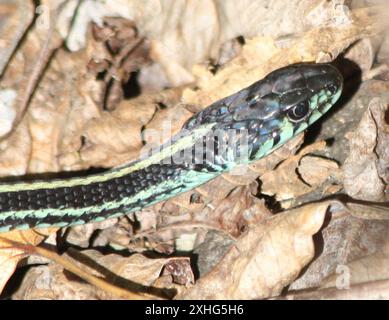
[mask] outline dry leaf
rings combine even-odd
[[[0,37],[2,40],[0,44],[0,74],[2,74],[13,53],[24,33],[30,24],[33,18],[33,9],[31,1],[18,0],[14,1],[6,0],[7,1],[2,1],[0,11],[1,19],[2,23],[0,29]]]
[[[389,207],[385,206],[379,206],[372,204],[347,203],[346,208],[346,210],[350,212],[353,216],[364,219],[377,220],[389,220]]]
[[[336,162],[331,160],[315,156],[307,155],[301,158],[300,163],[297,169],[300,175],[304,182],[313,187],[317,187],[326,181],[329,176],[335,177],[339,174],[338,171],[339,167]]]
[[[132,159],[142,146],[141,128],[159,128],[164,117],[172,116],[176,130],[190,114],[183,105],[205,106],[257,80],[274,69],[294,62],[307,61],[330,61],[353,42],[377,31],[370,9],[359,10],[350,15],[346,6],[318,0],[302,3],[298,6],[280,1],[244,1],[239,4],[207,1],[201,3],[164,1],[145,4],[130,0],[84,1],[70,0],[64,4],[65,10],[58,20],[58,24],[68,37],[69,47],[83,45],[90,16],[99,24],[102,14],[110,16],[120,14],[134,21],[141,33],[151,39],[154,64],[141,70],[138,83],[157,83],[157,87],[190,82],[198,76],[197,88],[185,91],[182,105],[175,104],[181,96],[177,95],[173,103],[164,103],[162,95],[142,95],[120,105],[114,111],[106,112],[101,110],[100,101],[104,85],[86,70],[90,59],[102,56],[103,46],[89,39],[85,49],[77,54],[60,49],[54,53],[31,100],[27,114],[22,122],[0,146],[1,174],[6,175],[84,169],[93,166],[115,166]],[[208,279],[212,288],[218,288],[216,283],[221,283],[222,290],[215,290],[208,293],[229,297],[264,297],[276,294],[296,276],[312,255],[311,236],[321,225],[323,212],[312,212],[306,208],[294,214],[290,212],[262,223],[256,227],[251,225],[248,232],[237,241],[242,251],[237,253],[233,248],[216,269],[221,271],[219,275],[212,271],[194,287],[193,295],[206,289]],[[178,200],[178,205],[187,209],[186,215],[159,215],[155,213],[143,224],[151,229],[161,225],[176,231],[170,238],[156,238],[155,247],[168,251],[163,240],[185,236],[177,222],[200,221],[200,229],[210,227],[208,217],[219,224],[210,228],[222,228],[239,236],[241,226],[246,227],[262,216],[263,203],[253,198],[247,188],[237,187],[247,185],[267,168],[269,170],[293,153],[302,140],[301,135],[292,143],[294,147],[280,149],[270,157],[250,167],[256,173],[240,176],[226,175],[216,182],[224,189],[217,190],[214,184],[201,188],[203,203],[196,207],[201,214],[192,215],[189,197]],[[50,265],[31,269],[18,294],[18,298],[48,297],[109,298],[108,294],[95,291],[93,287],[80,282],[57,266]],[[147,285],[159,284],[164,288],[181,288],[171,284],[173,278],[182,283],[189,284],[191,278],[188,261],[172,262],[160,277],[162,263],[143,258],[124,258],[113,255],[106,258],[109,271],[120,274],[134,274]],[[1,86],[23,92],[25,85],[23,80],[29,73],[47,33],[32,28],[9,64]],[[240,35],[246,36],[246,43],[240,55],[213,74],[204,66],[191,67],[217,56],[221,44]],[[322,182],[330,170],[332,164],[315,160],[322,170],[318,177],[308,172],[312,164],[301,159],[301,174],[308,183],[314,185]],[[12,251],[10,256],[5,256],[5,281],[17,263],[16,251]],[[201,232],[188,232],[188,238],[201,241]],[[92,254],[92,261],[104,261],[98,254]],[[386,142],[377,147],[384,155]],[[65,14],[75,10],[77,5],[77,16]],[[274,39],[292,33],[292,38]],[[159,102],[168,107],[161,110],[157,108]],[[15,47],[13,42],[6,51],[11,52]],[[378,166],[385,171],[386,160]],[[105,10],[90,10],[99,5]],[[18,117],[25,111],[16,108]],[[263,270],[264,278],[257,281]],[[262,260],[255,260],[259,254]],[[231,272],[231,265],[237,269]],[[81,241],[86,245],[85,236]],[[254,40],[247,38],[256,35]]]
[[[305,265],[313,258],[314,250],[312,237],[321,227],[329,203],[325,202],[318,204],[312,204],[277,215],[249,228],[246,233],[241,236],[225,256],[214,269],[201,279],[191,288],[181,293],[176,299],[254,299],[265,298],[278,295],[282,289],[295,279]]]
[[[372,39],[365,38],[358,41],[349,48],[346,53],[345,58],[352,61],[358,65],[361,68],[362,76],[364,79],[372,67],[375,57],[375,49],[372,43]]]
[[[320,287],[321,288],[326,288],[340,286],[346,288],[356,284],[388,279],[389,279],[389,268],[387,268],[389,261],[389,242],[386,242],[381,249],[372,254],[353,261],[345,265],[340,265],[336,273],[324,279]]]
[[[28,252],[19,247],[14,245],[6,240],[9,240],[23,244],[33,245],[38,245],[42,240],[43,242],[44,237],[33,230],[27,230],[25,231],[14,231],[3,234],[0,235],[0,295],[3,290],[10,277],[12,276],[20,260],[24,258],[28,255]]]
[[[261,193],[268,195],[275,195],[278,201],[286,200],[306,194],[313,191],[318,185],[326,180],[329,176],[333,174],[337,166],[334,161],[322,159],[315,157],[310,157],[304,160],[307,154],[316,151],[323,150],[325,146],[325,142],[318,142],[303,149],[296,155],[287,159],[278,166],[274,171],[270,171],[262,175],[260,178],[262,182]],[[316,170],[311,170],[313,166]]]
[[[104,16],[118,16],[134,21],[138,28],[141,35],[152,39],[151,54],[156,64],[142,70],[143,76],[149,79],[156,78],[160,80],[159,88],[169,85],[176,86],[194,81],[191,71],[192,66],[211,58],[216,58],[221,45],[239,36],[250,38],[257,36],[280,37],[287,35],[300,33],[314,26],[327,26],[348,27],[352,19],[346,6],[315,0],[297,4],[278,0],[270,2],[262,0],[243,0],[238,3],[226,1],[216,1],[208,0],[199,2],[185,1],[177,2],[173,0],[145,2],[130,0],[111,0],[98,4],[92,1],[85,1],[77,6],[77,2],[73,0],[66,3],[65,9],[59,19],[59,27],[71,50],[80,50],[85,44],[85,37],[88,24],[91,20],[100,25]],[[73,24],[69,32],[69,23]]]
[[[387,238],[385,244],[374,253],[355,260],[346,264],[338,264],[335,269],[333,274],[323,279],[318,290],[292,292],[286,295],[286,299],[345,299],[349,300],[362,299],[387,299],[388,295],[388,284],[389,270],[387,266],[389,262],[389,248]]]
[[[318,27],[301,34],[282,44],[278,43],[274,38],[266,37],[257,37],[247,40],[239,56],[232,60],[215,75],[203,66],[197,66],[193,71],[197,78],[198,90],[188,89],[184,91],[183,98],[184,103],[205,106],[242,88],[258,80],[273,70],[289,64],[306,61],[329,62],[352,43],[381,29],[376,22],[373,9],[357,9],[353,14],[353,23],[340,27],[336,26]]]
[[[331,201],[329,213],[325,225],[319,234],[314,238],[315,242],[316,254],[315,258],[304,271],[302,275],[289,286],[289,291],[300,290],[317,287],[321,286],[323,280],[337,271],[342,276],[343,271],[342,267],[353,261],[374,253],[382,249],[383,245],[388,242],[388,231],[389,224],[388,220],[383,219],[383,210],[378,211],[370,205],[358,206],[357,208],[364,211],[364,216],[359,219],[360,213],[356,213],[355,204],[348,203],[347,206],[336,201]]]
[[[97,230],[108,229],[117,224],[118,220],[117,218],[113,218],[98,222],[75,226],[67,230],[66,241],[70,244],[83,248],[88,248],[92,245],[90,244],[92,238],[96,246],[96,240],[93,236]]]
[[[387,146],[389,145],[389,127],[385,122],[385,107],[381,100],[377,98],[370,101],[368,108],[358,126],[354,132],[348,135],[350,146],[350,152],[343,166],[344,178],[343,182],[345,190],[349,196],[358,199],[372,201],[383,201],[385,198],[385,182],[389,181],[387,173],[389,166],[389,154]]]
[[[86,269],[93,275],[98,276],[102,275],[110,282],[121,288],[131,289],[133,291],[144,292],[147,287],[152,287],[160,276],[164,267],[173,261],[177,264],[180,264],[180,259],[186,261],[186,258],[161,259],[151,259],[139,254],[135,254],[129,257],[125,257],[115,254],[103,255],[95,250],[89,250],[77,254],[77,258],[81,260],[77,264]],[[83,299],[116,299],[117,297],[111,294],[84,282],[80,282],[78,277],[63,270],[63,267],[57,264],[34,267],[29,270],[15,296],[16,299]],[[163,288],[155,288],[146,290],[163,297]],[[174,286],[170,281],[171,289],[176,290],[181,286],[178,285]],[[171,274],[175,270],[167,270],[165,274]],[[190,278],[191,269],[189,273],[186,277]],[[181,273],[181,278],[185,275]]]

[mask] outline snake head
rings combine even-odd
[[[344,79],[336,68],[328,64],[307,64],[293,65],[279,69],[269,74],[263,79],[242,90],[241,97],[245,96],[245,101],[234,101],[228,108],[233,115],[229,127],[237,129],[246,129],[248,133],[250,156],[250,160],[256,160],[268,154],[305,129],[317,120],[335,104],[341,94]]]
[[[326,112],[336,101],[339,97],[342,89],[342,77],[338,70],[329,64],[298,64],[276,70],[269,74],[263,79],[255,83],[243,90],[246,97],[244,103],[236,101],[230,105],[230,111],[234,114],[233,119],[238,122],[244,120],[265,120],[287,117],[290,122],[295,123],[299,123],[308,120],[314,111],[321,113]]]
[[[247,131],[248,137],[249,160],[256,160],[268,154],[305,129],[331,108],[341,95],[343,80],[338,70],[330,64],[303,63],[292,65],[273,71],[264,78],[258,81],[234,94],[214,103],[191,118],[184,124],[184,129],[191,130],[204,125],[214,124],[214,129]]]
[[[341,94],[343,81],[342,76],[336,68],[329,64],[323,64],[303,63],[289,66],[275,70],[262,79],[243,89],[229,96],[214,103],[197,114],[188,120],[184,126],[187,129],[210,123],[225,123],[240,122],[248,120],[255,120],[264,121],[286,117],[293,123],[299,123],[307,120],[315,110],[322,114],[326,112],[337,100]]]

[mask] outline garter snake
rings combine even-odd
[[[232,95],[217,101],[193,116],[184,125],[180,133],[158,151],[129,164],[102,173],[80,178],[35,181],[27,183],[20,182],[0,184],[0,233],[15,229],[24,229],[44,227],[61,227],[99,221],[136,211],[194,188],[233,168],[238,164],[253,162],[267,155],[304,130],[324,114],[338,99],[342,90],[342,77],[336,69],[328,64],[296,64],[276,70],[260,80]],[[225,132],[237,132],[231,143],[225,143],[228,136]]]

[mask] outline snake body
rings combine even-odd
[[[0,232],[5,232],[15,229],[23,229],[49,227],[62,227],[100,221],[125,214],[165,200],[203,184],[238,165],[255,161],[267,155],[304,130],[323,115],[338,99],[342,90],[342,77],[336,69],[328,64],[298,64],[276,70],[244,89],[212,104],[189,119],[183,126],[181,131],[158,151],[127,165],[98,174],[80,178],[0,184]]]

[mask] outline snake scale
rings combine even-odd
[[[237,92],[212,104],[189,119],[183,126],[179,134],[175,136],[158,151],[124,166],[112,169],[102,173],[77,178],[8,183],[0,184],[0,232],[6,232],[10,230],[49,227],[62,227],[100,221],[125,214],[168,199],[205,183],[240,164],[250,163],[264,157],[304,130],[328,111],[341,95],[343,79],[338,70],[329,64],[304,63],[289,66],[273,71],[264,78]]]

